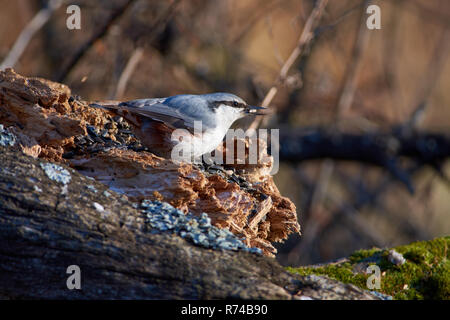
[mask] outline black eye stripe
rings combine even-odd
[[[246,105],[242,103],[235,101],[218,101],[217,103],[218,105],[223,104],[233,107],[240,108],[245,108]]]

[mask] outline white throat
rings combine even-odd
[[[237,120],[242,117],[242,115],[239,109],[221,105],[215,111],[215,126],[204,128],[202,125],[201,130],[194,130],[194,135],[183,139],[183,141],[177,144],[176,149],[183,148],[193,155],[195,157],[199,157],[214,150],[219,146],[232,124]]]
[[[213,128],[208,128],[203,132],[201,144],[201,154],[208,153],[212,151],[221,143],[227,132],[233,123],[237,120],[242,117],[239,109],[234,108],[227,106],[221,105],[216,109],[215,114],[216,121],[215,122],[216,126]]]

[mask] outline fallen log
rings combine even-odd
[[[115,193],[102,184],[84,176],[67,166],[59,166],[28,156],[17,150],[0,146],[0,268],[0,297],[4,299],[227,299],[294,299],[307,296],[316,299],[377,299],[367,291],[323,277],[314,276],[304,277],[286,272],[274,259],[243,251],[213,250],[197,246],[171,233],[153,233],[140,209],[135,208],[126,196]],[[81,290],[69,289],[66,284],[69,277],[68,268],[75,265],[81,269]]]
[[[222,299],[230,298],[249,299],[375,299],[379,297],[357,287],[319,276],[301,276],[288,273],[275,260],[257,253],[275,254],[271,242],[283,240],[290,233],[299,231],[294,204],[280,195],[272,179],[263,174],[267,168],[247,167],[243,175],[237,170],[215,172],[183,165],[177,166],[144,150],[137,140],[118,119],[114,121],[101,110],[89,108],[87,104],[71,96],[69,87],[42,79],[22,77],[10,69],[0,72],[0,241],[0,297],[6,299]],[[144,194],[137,194],[130,181],[142,181],[154,175],[161,181],[164,174],[171,182],[159,189],[144,189]],[[193,228],[208,230],[220,242],[207,246],[199,233],[186,232]],[[178,226],[181,216],[193,223],[183,230],[171,229],[169,222]],[[162,200],[193,214],[186,215],[165,202],[147,202],[144,208],[144,201]],[[73,270],[79,270],[79,282],[71,283]],[[203,214],[195,217],[209,207],[211,219]],[[247,235],[244,245],[237,236]],[[114,179],[118,174],[122,184]]]

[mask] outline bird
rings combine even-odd
[[[234,94],[222,92],[203,94],[183,94],[161,98],[152,98],[140,99],[122,102],[112,101],[90,103],[90,107],[102,108],[110,111],[117,115],[122,116],[132,127],[135,134],[149,151],[161,157],[174,158],[174,150],[184,150],[183,160],[194,159],[211,152],[217,148],[234,122],[239,119],[249,115],[267,115],[268,108],[249,105],[241,98]]]

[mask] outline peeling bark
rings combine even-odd
[[[125,194],[133,201],[139,202],[145,199],[166,201],[178,209],[200,215],[203,211],[208,213],[214,225],[221,228],[227,228],[240,237],[245,237],[247,246],[260,248],[266,256],[275,256],[276,250],[271,243],[283,241],[292,233],[298,233],[300,229],[295,206],[289,199],[282,197],[269,173],[271,168],[273,159],[268,155],[264,144],[260,143],[259,158],[265,160],[255,165],[235,164],[230,175],[225,168],[212,172],[188,163],[178,163],[156,156],[144,148],[125,121],[116,120],[105,110],[89,107],[87,102],[71,98],[71,92],[67,86],[38,78],[27,78],[15,73],[11,68],[0,72],[0,123],[4,125],[17,136],[22,149],[26,154],[59,163],[64,163],[108,186],[113,190]],[[255,215],[265,217],[264,221],[253,219]],[[271,202],[263,202],[267,197],[271,198]],[[221,151],[226,156],[226,148]]]

